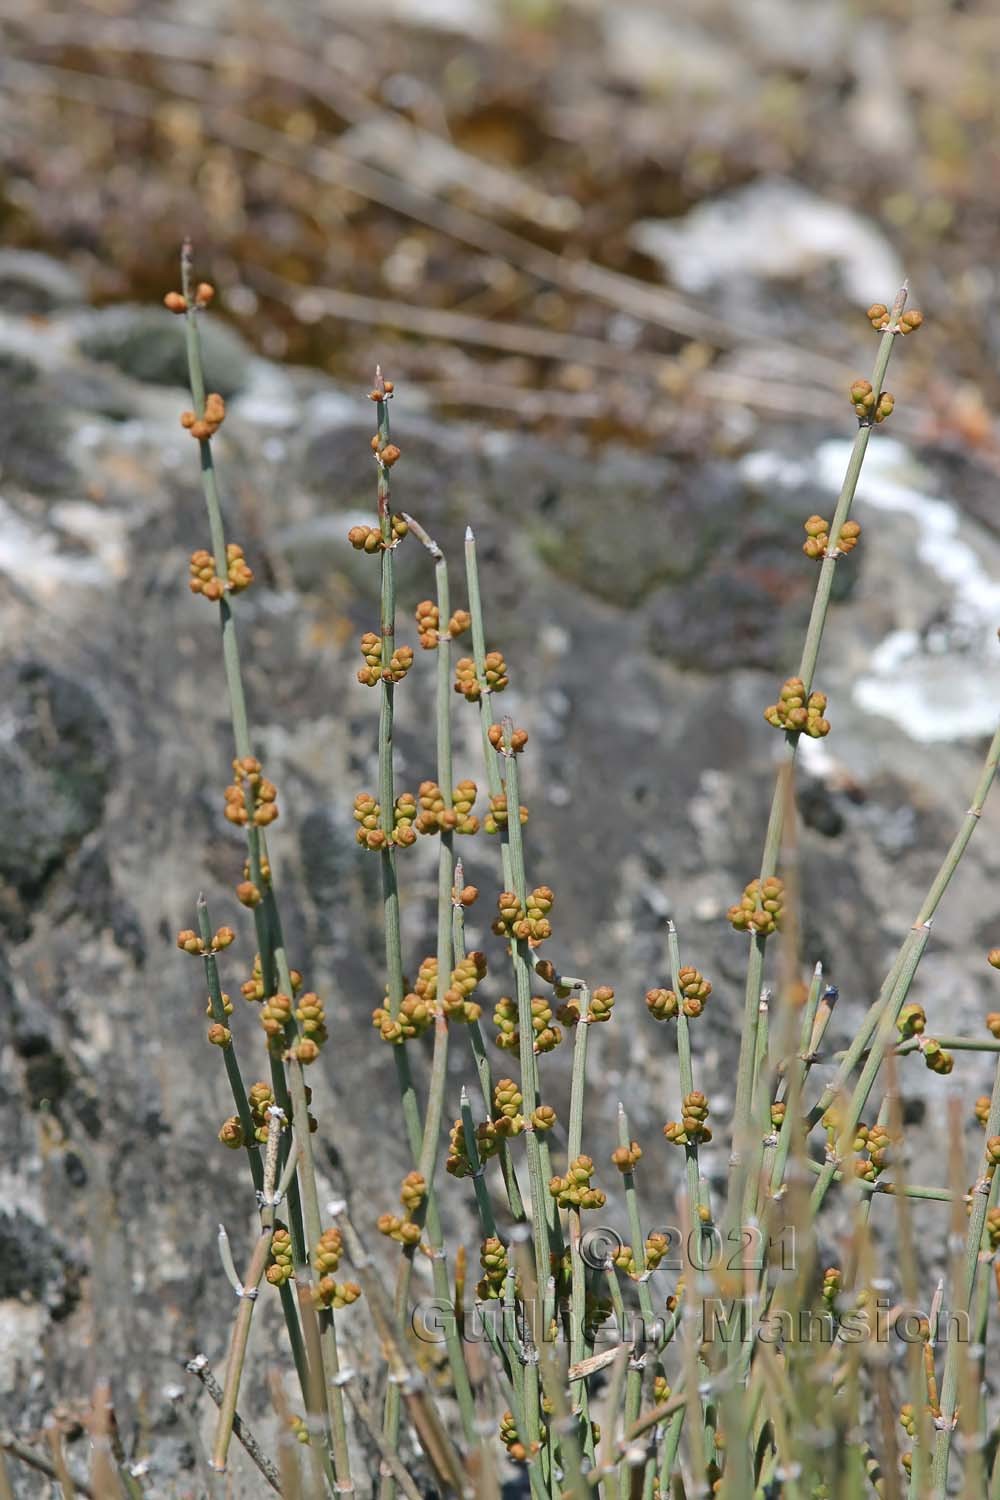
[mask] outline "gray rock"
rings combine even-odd
[[[0,252],[0,306],[19,314],[43,314],[60,309],[83,305],[85,298],[83,282],[70,268],[42,253],[26,250],[5,249]]]
[[[141,382],[185,388],[187,384],[184,320],[162,309],[143,307],[116,306],[88,314],[79,324],[79,345],[83,353],[95,361],[109,363],[125,374]],[[201,328],[207,390],[217,391],[228,399],[246,383],[250,354],[240,336],[216,319],[202,321]]]
[[[3,670],[1,691],[4,703],[4,741],[0,748],[0,774],[10,799],[0,854],[0,922],[10,930],[20,932],[50,879],[100,818],[115,759],[109,724],[89,689],[36,660],[10,664]]]
[[[670,280],[685,291],[704,293],[723,284],[736,285],[742,280],[786,280],[807,277],[819,267],[834,266],[846,295],[861,305],[887,297],[903,280],[902,264],[883,232],[874,223],[843,205],[820,197],[790,179],[772,175],[697,205],[681,221],[643,220],[635,225],[630,235],[636,248],[660,262]]]

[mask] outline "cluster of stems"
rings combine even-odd
[[[548,915],[553,892],[535,883],[518,766],[528,736],[495,706],[508,672],[487,634],[474,533],[466,530],[463,564],[467,609],[454,613],[447,556],[415,515],[392,512],[390,488],[401,453],[389,429],[394,386],[377,370],[373,386],[376,522],[350,538],[380,572],[379,634],[366,636],[364,681],[379,689],[377,798],[385,984],[383,1016],[408,1015],[399,872],[411,855],[396,834],[400,804],[393,750],[397,702],[422,674],[399,671],[396,568],[398,546],[422,546],[433,574],[435,619],[471,625],[472,657],[463,658],[461,698],[454,692],[453,631],[431,629],[432,605],[422,604],[422,643],[435,650],[435,784],[445,810],[454,802],[452,715],[476,713],[493,822],[501,916],[488,966],[512,997],[501,1080],[477,1012],[445,1003],[449,976],[466,970],[465,909],[475,898],[444,822],[437,847],[436,988],[424,980],[431,1043],[387,1025],[411,1170],[402,1187],[406,1218],[383,1216],[399,1246],[373,1249],[372,1227],[345,1195],[322,1212],[296,1010],[275,1008],[266,1127],[241,1071],[206,901],[197,901],[197,941],[235,1110],[231,1143],[242,1144],[259,1208],[259,1231],[241,1277],[223,1231],[222,1263],[239,1299],[218,1407],[210,1468],[224,1472],[232,1434],[260,1450],[236,1409],[258,1296],[276,1284],[303,1403],[305,1474],[285,1448],[281,1463],[310,1498],[339,1493],[496,1495],[508,1463],[521,1466],[533,1500],[652,1500],[720,1494],[727,1500],[946,1496],[952,1454],[961,1447],[964,1479],[1000,1494],[1000,1464],[986,1438],[981,1355],[953,1339],[939,1357],[929,1317],[903,1373],[907,1451],[896,1440],[897,1373],[847,1338],[809,1339],[803,1317],[819,1316],[835,1335],[878,1306],[877,1258],[870,1224],[877,1197],[893,1198],[901,1268],[895,1323],[914,1311],[919,1293],[913,1213],[952,1214],[949,1313],[970,1319],[983,1346],[989,1312],[987,1267],[1000,1243],[995,1164],[1000,1160],[1000,1059],[992,1094],[976,1110],[984,1131],[972,1182],[938,1187],[908,1181],[896,1072],[909,1054],[1000,1049],[997,1038],[922,1038],[910,996],[941,901],[979,820],[996,773],[1000,730],[991,744],[969,808],[876,996],[820,1089],[813,1082],[838,994],[817,964],[803,981],[798,940],[794,774],[804,722],[781,719],[782,749],[759,868],[734,916],[748,949],[727,1181],[713,1180],[705,1159],[713,1085],[696,1045],[710,986],[692,966],[672,918],[664,930],[665,988],[648,992],[648,1008],[675,1033],[677,1100],[664,1114],[669,1145],[640,1147],[620,1103],[614,1152],[602,1161],[585,1154],[590,1030],[612,1018],[613,992],[590,976],[569,976],[540,950],[559,941]],[[851,511],[874,421],[865,404],[833,519],[812,526],[808,555],[819,563],[814,601],[794,687],[809,702],[837,568],[858,543]],[[236,759],[254,756],[235,628],[231,564],[208,425],[198,438]],[[247,780],[243,836],[263,999],[294,995],[267,836]],[[420,1300],[415,1268],[427,1261],[448,1374],[445,1396],[420,1373],[407,1332]],[[465,1303],[468,1250],[445,1242],[440,1194],[454,1177],[482,1237],[474,1340]],[[381,1411],[344,1364],[342,1338],[363,1339],[343,1318],[369,1319],[382,1359]],[[209,299],[194,294],[186,247],[181,292],[195,413],[207,409],[197,322]],[[573,1037],[568,1116],[560,1122],[546,1092],[553,1014]],[[337,1311],[348,1298],[318,1296],[316,1278],[344,1253],[364,1294],[356,1314]],[[885,313],[870,387],[878,398],[904,311],[905,288]],[[839,1265],[824,1264],[822,1217],[834,1198],[851,1223]],[[609,1233],[605,1191],[617,1182],[624,1234]],[[438,1171],[450,1127],[449,1178]],[[782,1330],[780,1340],[756,1336],[761,1325]]]

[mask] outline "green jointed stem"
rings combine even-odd
[[[500,762],[489,741],[488,732],[495,722],[492,704],[493,693],[488,684],[485,671],[486,646],[484,621],[478,572],[478,563],[475,538],[471,527],[467,527],[465,535],[465,564],[475,668],[480,688],[480,719],[483,750],[489,794],[491,798],[504,794],[504,786],[500,769]],[[510,844],[505,839],[500,848],[505,889],[514,889]]]
[[[537,1061],[534,1053],[531,1002],[531,967],[527,954],[527,943],[511,936],[510,946],[515,982],[521,1044],[519,1050],[523,1111],[529,1122],[539,1102]],[[550,1275],[550,1252],[547,1210],[548,1187],[544,1177],[539,1139],[531,1124],[526,1130],[530,1188],[532,1207],[532,1226],[539,1296],[544,1296]],[[505,785],[508,810],[505,841],[509,848],[514,891],[523,909],[527,898],[527,892],[520,818],[519,788],[516,756],[509,748],[509,731],[504,732]]]
[[[852,1140],[891,1041],[897,1017],[906,1001],[909,990],[930,936],[930,923],[924,925],[917,931],[917,939],[909,949],[907,958],[901,969],[895,986],[887,1004],[865,1066],[848,1103],[838,1130],[839,1140]],[[838,1161],[835,1156],[824,1164],[810,1200],[810,1212],[814,1216],[819,1212],[829,1187],[837,1172]]]
[[[1000,1052],[1000,1040],[992,1037],[984,1039],[970,1037],[943,1035],[935,1035],[933,1039],[943,1048],[950,1051],[968,1051],[990,1053]],[[925,1037],[911,1037],[894,1048],[895,1056],[901,1056],[920,1050],[920,1041],[929,1039]]]
[[[382,544],[380,606],[382,667],[378,744],[381,826],[386,840],[379,854],[382,878],[384,929],[389,1008],[391,1016],[397,1016],[404,992],[398,883],[394,840],[395,779],[393,758],[394,686],[388,671],[395,646],[396,595],[389,470],[377,454],[377,504]],[[393,1051],[409,1147],[416,1167],[428,1181],[424,1208],[427,1236],[431,1246],[435,1297],[446,1302],[449,1297],[448,1276],[443,1251],[443,1236],[432,1183],[440,1129],[447,1058],[447,1023],[442,1017],[435,1029],[435,1049],[426,1130],[421,1115],[405,1043],[394,1045]],[[457,1328],[449,1319],[445,1340],[466,1436],[473,1441],[475,1430],[474,1404]],[[398,1443],[401,1392],[390,1383],[386,1392],[383,1433],[391,1448]],[[374,389],[382,397],[376,403],[379,451],[389,443],[388,395],[380,367],[376,370]],[[403,1318],[408,1302],[413,1256],[401,1256],[396,1294],[396,1315]],[[438,703],[439,756],[443,728],[445,736],[445,777],[450,783],[450,742]],[[384,1475],[380,1489],[381,1500],[392,1500],[396,1487],[392,1475]],[[443,942],[450,952],[451,877],[447,881],[448,930]],[[439,994],[451,975],[448,962],[438,973]],[[441,940],[441,915],[439,907],[439,953]],[[439,865],[439,896],[443,876]]]
[[[899,975],[908,963],[912,949],[920,940],[921,928],[932,919],[963,856],[980,818],[997,771],[1000,754],[1000,728],[998,728],[990,744],[971,804],[937,872],[913,925],[898,954],[877,999],[870,1008],[838,1068],[836,1076],[810,1114],[810,1123],[815,1123],[843,1089],[847,1080],[864,1054],[896,987]]]
[[[493,1090],[492,1071],[480,1022],[477,1018],[466,1025],[475,1062],[486,1118],[491,1118],[493,1109]],[[497,1155],[512,1217],[519,1222],[525,1222],[527,1218],[508,1143],[503,1140]],[[453,912],[452,935],[454,961],[456,966],[466,957],[464,933],[464,908],[456,901]],[[459,888],[462,884],[462,863],[459,859],[456,863],[455,882]]]
[[[829,532],[831,545],[822,561],[798,673],[808,694],[812,685],[827,616],[839,552],[837,544],[841,529],[849,517],[872,427],[864,422],[858,429]],[[764,940],[755,934],[751,937],[733,1127],[733,1158],[730,1175],[731,1195],[750,1133],[751,1103],[759,1001],[763,978]],[[782,837],[788,778],[793,774],[800,732],[785,733],[784,758],[777,777],[761,861],[760,878],[762,882],[776,873]],[[887,371],[898,321],[905,305],[907,290],[905,284],[894,301],[887,330],[881,338],[871,380],[872,388],[878,397]]]
[[[893,969],[898,978],[885,1000],[878,1002],[881,1012],[872,1029],[877,1031],[861,1076],[850,1102],[846,1130],[854,1131],[886,1052],[892,1042],[895,1022],[904,1003],[930,934],[930,923],[972,836],[995,778],[1000,757],[1000,730],[999,726],[990,744],[970,806],[924,900],[913,929],[904,943]],[[835,1163],[829,1163],[813,1193],[812,1208],[815,1213],[821,1205],[835,1169]],[[855,1051],[859,1057],[865,1048],[858,1047],[860,1032],[837,1074],[837,1079],[848,1076],[848,1063]],[[835,1096],[831,1089],[825,1092],[819,1104],[826,1108]]]
[[[263,893],[263,900],[253,909],[266,994],[274,994],[279,983],[284,993],[293,994],[272,878],[264,879],[265,844],[262,832],[254,823],[250,788],[248,782],[246,830],[251,880]],[[219,602],[224,661],[237,758],[243,759],[253,755],[235,624],[225,592]],[[196,307],[191,288],[191,249],[185,241],[181,263],[182,286],[188,305],[185,322],[189,372],[192,394],[198,413],[205,407],[205,385]],[[199,439],[202,480],[218,577],[225,581],[228,571],[224,526],[210,439]],[[330,1435],[338,1479],[345,1488],[352,1488],[342,1395],[338,1387],[327,1388]],[[289,1186],[289,1225],[297,1263],[308,1264],[308,1246],[304,1243],[298,1185],[296,1180]],[[313,1208],[318,1219],[318,1199],[308,1129],[304,1130],[305,1148],[300,1151],[299,1168],[308,1211]],[[271,1057],[271,1075],[276,1100],[287,1116],[295,1116],[281,1063]],[[301,1123],[307,1119],[303,1091]],[[284,1299],[287,1320],[289,1303]]]
[[[686,1096],[694,1090],[694,1084],[689,1021],[684,1009],[679,977],[681,966],[678,937],[675,924],[671,918],[667,925],[668,960],[671,978],[671,986],[677,995],[679,1007],[676,1021],[679,1080],[681,1095]],[[688,1203],[693,1218],[700,1220],[699,1210],[702,1206],[702,1186],[697,1142],[690,1142],[685,1148]]]
[[[259,1287],[267,1265],[275,1224],[275,1206],[281,1194],[276,1192],[278,1167],[280,1156],[280,1122],[276,1115],[270,1119],[263,1179],[259,1232],[248,1270],[239,1287],[239,1306],[227,1362],[224,1390],[218,1414],[211,1466],[217,1473],[225,1472],[251,1324]],[[291,1162],[281,1184],[282,1194],[294,1169]],[[224,1234],[220,1227],[220,1237],[225,1245]]]
[[[463,1128],[463,1135],[468,1156],[480,1220],[486,1238],[497,1238],[497,1228],[478,1150],[478,1144],[467,1090],[463,1085],[460,1101],[460,1112]]]
[[[964,1254],[958,1284],[953,1290],[952,1314],[970,1314],[977,1277],[981,1270],[980,1253],[996,1167],[988,1155],[984,1155],[979,1178],[973,1187]],[[944,1500],[947,1488],[949,1460],[959,1381],[959,1360],[962,1353],[962,1342],[954,1337],[948,1339],[944,1372],[940,1394],[940,1423],[935,1423],[937,1430],[933,1453],[931,1478],[934,1500]],[[1000,1062],[995,1072],[989,1112],[984,1134],[987,1141],[1000,1134]]]
[[[801,1092],[809,1070],[809,1057],[815,1019],[822,990],[823,965],[816,963],[801,1021],[798,1055],[789,1059],[785,1070],[785,1112],[771,1164],[770,1191],[772,1196],[778,1193],[784,1180],[785,1169],[795,1129],[800,1127],[799,1120]]]
[[[241,1126],[245,1148],[255,1189],[261,1191],[264,1185],[263,1167],[254,1134],[254,1127],[248,1100],[236,1053],[235,1040],[230,1040],[229,1044],[221,1049],[228,1079]],[[217,963],[212,943],[213,932],[210,921],[205,896],[199,895],[196,907],[199,931],[204,947],[204,963],[213,1021],[228,1027]]]
[[[879,1196],[900,1196],[910,1199],[926,1201],[952,1202],[956,1196],[952,1190],[907,1184],[901,1185],[879,1179],[873,1182],[846,1174],[851,1187],[870,1197]],[[806,1169],[818,1176],[825,1173],[827,1165],[809,1158],[805,1162]],[[835,1168],[832,1180],[838,1182],[845,1180],[843,1173]]]

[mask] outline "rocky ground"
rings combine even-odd
[[[231,743],[213,612],[186,590],[186,555],[206,538],[193,444],[176,422],[182,402],[179,326],[162,310],[125,307],[94,313],[54,264],[0,259],[2,401],[2,759],[5,811],[1,866],[4,1205],[0,1215],[0,1324],[8,1348],[0,1395],[5,1419],[30,1430],[55,1402],[83,1397],[97,1370],[111,1371],[128,1442],[154,1459],[153,1493],[166,1493],[193,1458],[180,1360],[200,1349],[221,1364],[233,1305],[214,1248],[220,1218],[240,1245],[254,1214],[246,1183],[214,1135],[229,1109],[218,1055],[203,1042],[201,974],[172,945],[200,890],[240,934],[223,967],[234,991],[253,957],[252,931],[231,894],[243,857],[221,809]],[[721,1118],[730,1107],[744,947],[723,917],[758,861],[777,741],[760,713],[793,663],[815,573],[798,548],[802,518],[827,509],[849,431],[774,424],[765,449],[704,463],[507,436],[429,418],[402,388],[395,403],[396,493],[453,557],[458,600],[462,528],[477,530],[491,640],[505,649],[512,677],[506,703],[532,736],[524,767],[530,876],[556,889],[556,962],[616,987],[616,1019],[595,1038],[589,1145],[598,1159],[610,1148],[616,1099],[627,1098],[634,1131],[648,1144],[647,1201],[670,1217],[678,1167],[655,1142],[676,1090],[668,1039],[646,1016],[643,991],[664,978],[664,918],[677,919],[683,952],[712,978],[716,992],[697,1031],[698,1071]],[[372,511],[365,391],[265,362],[209,323],[209,382],[229,393],[231,415],[217,444],[231,534],[243,542],[260,582],[238,605],[256,742],[282,793],[274,846],[293,956],[327,1000],[333,1033],[315,1077],[324,1188],[362,1193],[364,1209],[390,1207],[405,1160],[394,1108],[392,1063],[368,1024],[381,985],[375,872],[353,842],[352,795],[373,783],[373,696],[354,681],[357,632],[375,619],[376,568],[345,543],[347,527]],[[822,961],[841,991],[832,1044],[841,1043],[874,990],[968,801],[996,705],[997,539],[984,475],[937,453],[908,454],[880,430],[859,499],[864,542],[845,567],[820,673],[835,733],[804,761],[800,790],[804,956]],[[996,937],[994,808],[948,894],[917,988],[935,1027],[977,1029],[996,992],[982,952]],[[429,661],[421,658],[400,694],[400,783],[411,786],[433,770]],[[432,854],[423,846],[403,863],[405,944],[413,968],[431,942]],[[932,1155],[953,1084],[910,1062],[904,1075],[919,1156]],[[406,614],[431,588],[423,555],[409,542],[400,553],[400,607]],[[495,850],[478,837],[463,852],[487,906],[499,885]],[[264,1304],[247,1407],[260,1407],[276,1308]],[[478,777],[475,713],[457,700],[458,772]],[[989,1069],[966,1057],[955,1070],[964,1097],[981,1091]],[[472,1242],[464,1194],[450,1184],[446,1212]],[[501,973],[502,956],[481,912],[470,923]],[[457,1046],[448,1110],[470,1066]],[[254,1027],[237,1015],[245,1057],[257,1046]],[[554,1066],[550,1088],[558,1108],[565,1072]]]

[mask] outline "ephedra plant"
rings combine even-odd
[[[728,916],[747,949],[745,994],[727,1181],[710,1182],[699,1156],[714,1130],[698,1037],[712,1011],[712,986],[672,922],[665,933],[668,976],[650,975],[646,1047],[675,1048],[680,1090],[659,1144],[634,1140],[624,1107],[611,1160],[588,1156],[588,1042],[592,1026],[615,1026],[615,993],[560,950],[554,892],[532,882],[531,827],[518,775],[529,732],[502,712],[509,667],[487,633],[474,534],[467,531],[463,559],[449,559],[392,491],[401,454],[389,429],[394,384],[377,371],[372,389],[373,518],[344,538],[380,576],[380,614],[363,636],[356,691],[378,693],[378,783],[353,797],[359,858],[379,866],[385,993],[374,996],[372,1045],[391,1049],[410,1164],[392,1212],[349,1194],[324,1202],[317,1183],[313,1130],[324,1131],[324,1106],[306,1080],[324,1048],[336,1063],[338,1008],[307,988],[286,949],[270,851],[280,796],[257,757],[241,680],[236,597],[254,582],[247,558],[226,531],[212,445],[226,410],[203,380],[198,328],[213,289],[194,280],[186,247],[180,289],[165,300],[186,322],[193,408],[181,417],[197,444],[208,517],[208,546],[192,555],[190,588],[218,610],[235,749],[224,813],[246,836],[246,868],[236,893],[252,922],[257,955],[239,1001],[225,993],[234,931],[213,928],[205,900],[178,945],[204,967],[211,1022],[207,1031],[231,1082],[234,1110],[218,1138],[245,1162],[261,1215],[254,1244],[220,1249],[239,1299],[221,1385],[200,1359],[191,1362],[218,1404],[210,1468],[224,1475],[235,1433],[273,1490],[314,1500],[331,1493],[496,1496],[513,1477],[534,1500],[641,1497],[941,1497],[959,1482],[967,1495],[1000,1494],[996,1416],[985,1396],[986,1341],[999,1236],[1000,1082],[974,1108],[982,1131],[971,1172],[956,1143],[949,1190],[909,1181],[898,1084],[911,1053],[946,1074],[966,1050],[1000,1051],[1000,1016],[989,1016],[984,1037],[930,1037],[923,1008],[908,997],[940,902],[979,820],[996,771],[1000,732],[927,895],[832,1079],[820,1090],[811,1079],[836,994],[799,950],[792,852],[795,761],[801,738],[831,731],[820,676],[823,633],[836,569],[850,566],[861,535],[851,509],[869,440],[894,407],[883,381],[897,340],[921,325],[901,294],[867,313],[879,337],[872,375],[850,387],[858,431],[834,514],[805,520],[804,566],[816,569],[816,592],[801,658],[765,712],[783,750],[760,861]],[[401,546],[424,549],[429,590],[414,612],[418,647],[436,653],[436,765],[414,792],[398,786],[392,751],[397,700],[405,707],[415,649],[397,635],[396,553]],[[282,1443],[278,1470],[237,1413],[258,1300],[279,1297],[302,1410],[289,1416],[302,1445]],[[403,952],[399,897],[412,847],[437,839],[437,923],[429,957]],[[418,1256],[429,1260],[448,1379],[428,1379],[410,1328]],[[871,1326],[886,1272],[867,1227],[876,1195],[893,1197],[896,1300],[883,1319],[899,1339],[877,1338]],[[486,797],[453,767],[452,719],[456,711],[478,714]],[[443,1233],[445,1195],[479,1218],[478,1274]],[[463,875],[462,843],[470,838],[493,839],[495,889],[478,892]],[[546,1073],[558,1048],[572,1056],[569,1116],[557,1124]],[[464,919],[477,900],[493,909],[491,952],[468,951]],[[948,1295],[921,1285],[916,1243],[940,1242]],[[846,1218],[839,1264],[820,1258],[817,1225],[831,1213]],[[617,1240],[596,1235],[612,1177],[627,1223]],[[346,1354],[364,1343],[379,1350],[380,1381],[362,1381]],[[453,1048],[467,1056],[470,1087],[451,1101],[447,1059]],[[490,1019],[481,1001],[486,975],[502,989]],[[739,1262],[712,1253],[719,1243],[749,1247]],[[938,1336],[943,1305],[960,1336]]]

